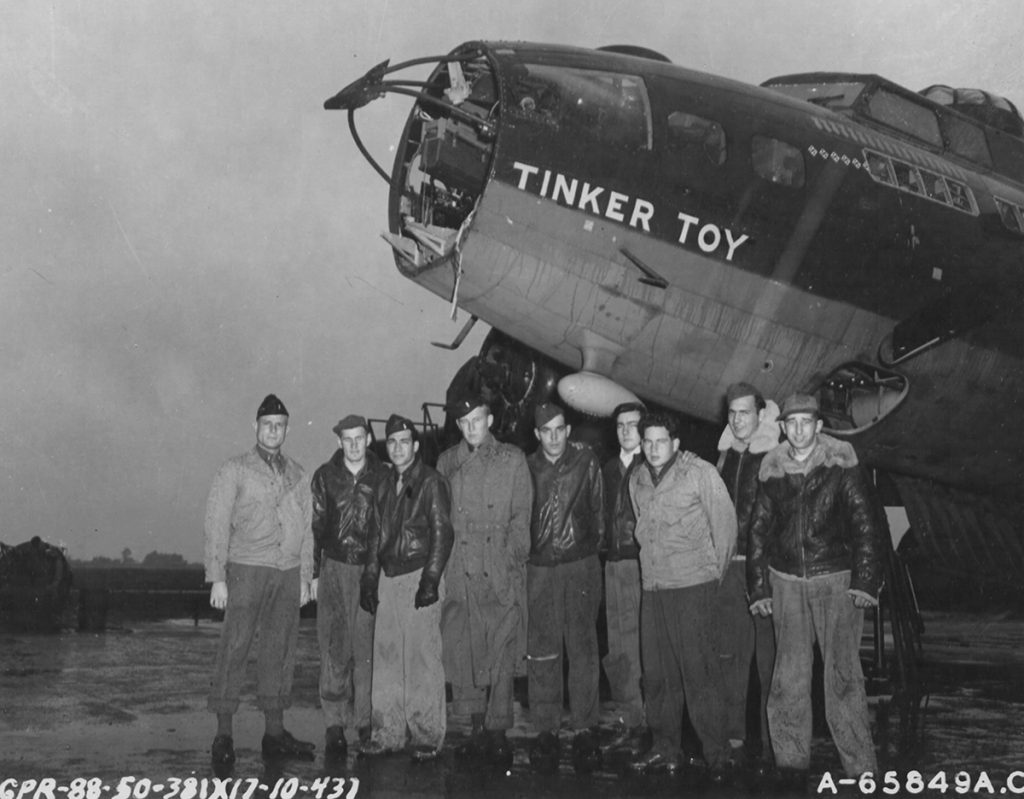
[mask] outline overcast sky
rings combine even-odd
[[[469,39],[515,39],[588,46],[627,43],[652,47],[679,64],[755,83],[777,74],[817,70],[876,72],[916,90],[934,83],[988,88],[1024,106],[1024,63],[1019,56],[1024,6],[1019,0],[708,1],[390,0],[285,3],[90,0],[6,5],[0,36],[0,244],[0,541],[17,544],[35,534],[67,544],[74,557],[165,551],[201,559],[203,507],[211,478],[221,460],[252,445],[254,412],[265,393],[277,392],[292,413],[287,450],[311,471],[335,450],[330,427],[346,413],[418,415],[421,401],[440,401],[452,373],[478,349],[485,330],[477,330],[455,354],[431,348],[427,341],[452,339],[467,316],[451,322],[446,304],[401,278],[379,233],[386,228],[386,186],[360,156],[349,138],[345,114],[323,112],[322,101],[378,62],[440,54]],[[393,97],[361,111],[359,128],[381,163],[388,165],[410,103]]]

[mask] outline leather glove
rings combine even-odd
[[[379,602],[378,597],[377,586],[369,583],[363,583],[360,588],[360,595],[359,604],[362,609],[371,614],[375,614]]]
[[[755,616],[766,617],[771,616],[773,612],[772,602],[772,598],[765,598],[752,603],[749,607],[750,613]]]
[[[415,597],[414,604],[417,609],[430,606],[438,601],[438,590],[436,584],[430,581],[421,581]]]

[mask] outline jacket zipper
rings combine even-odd
[[[806,560],[804,542],[804,534],[805,530],[804,517],[804,504],[803,497],[806,480],[806,476],[801,481],[799,494],[798,498],[799,502],[799,523],[801,571],[801,575],[805,580],[807,577]]]

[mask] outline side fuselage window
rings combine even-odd
[[[786,142],[773,138],[755,134],[751,140],[751,154],[753,170],[762,178],[774,184],[796,188],[803,187],[805,180],[805,166],[802,152],[794,146]]]
[[[562,133],[582,139],[600,139],[603,144],[633,149],[651,150],[652,132],[650,105],[645,84],[641,76],[547,65],[524,65],[522,73],[515,76],[512,87],[510,113],[533,124],[552,128]]]
[[[670,147],[688,153],[699,153],[710,164],[718,166],[725,164],[727,156],[726,136],[723,128],[718,122],[693,114],[677,110],[668,116],[668,142]]]

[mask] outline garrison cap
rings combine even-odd
[[[385,432],[386,438],[390,438],[393,434],[407,430],[412,432],[415,439],[416,431],[414,423],[405,417],[397,414],[392,414],[388,419],[386,423]]]
[[[343,431],[361,427],[366,431],[369,431],[369,426],[366,420],[363,416],[355,414],[349,414],[338,422],[331,430],[340,438]]]
[[[789,396],[784,400],[779,417],[780,421],[785,421],[789,416],[801,413],[810,413],[816,416],[820,416],[819,404],[816,398],[811,395],[798,393]]]
[[[461,395],[455,400],[447,405],[446,409],[452,416],[456,420],[460,419],[479,407],[484,406],[490,408],[485,399],[480,394],[470,393]]]
[[[556,417],[560,415],[564,415],[564,411],[558,404],[551,402],[545,402],[535,406],[534,416],[535,428],[539,429]]]
[[[256,417],[258,419],[264,416],[275,415],[289,416],[288,412],[281,400],[275,394],[268,394],[259,406]]]

